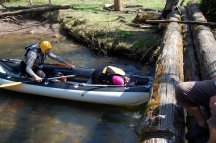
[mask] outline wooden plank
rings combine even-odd
[[[147,106],[146,113],[146,119],[143,130],[142,142],[149,143],[153,143],[157,142],[164,143],[171,143],[169,142],[181,143],[183,142],[184,128],[184,119],[183,112],[182,108],[178,108],[175,103],[176,103],[175,94],[175,87],[177,83],[183,80],[183,39],[181,34],[182,30],[180,25],[176,22],[171,22],[167,27],[167,29],[163,38],[162,49],[161,53],[157,61],[156,68],[155,79],[153,85],[153,92],[152,97]],[[172,16],[170,20],[179,20],[173,17]]]
[[[202,79],[210,79],[216,76],[216,41],[213,34],[209,28],[205,26],[201,25],[199,26],[193,26],[192,31],[193,31],[193,35],[196,48],[197,57],[199,62],[201,75],[202,77]],[[202,13],[196,5],[195,3],[191,2],[187,4],[189,5],[188,6],[189,16],[195,21],[199,21],[206,22],[206,20]]]

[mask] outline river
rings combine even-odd
[[[22,142],[29,143],[136,143],[140,142],[140,134],[145,117],[143,115],[145,107],[145,104],[133,108],[112,106],[79,102],[33,95],[14,92],[0,89],[0,142],[11,143],[18,143]],[[16,34],[12,35],[8,35],[0,38],[0,58],[11,58],[20,59],[24,52],[24,47],[29,44],[37,42],[43,38],[52,42],[53,46],[52,51],[56,54],[61,56],[69,62],[74,64],[78,67],[92,68],[96,68],[103,65],[113,65],[124,69],[128,73],[133,73],[151,76],[154,74],[154,68],[151,66],[138,64],[132,61],[125,60],[111,57],[104,57],[95,55],[93,52],[83,46],[77,44],[63,36],[57,37],[54,38],[52,35],[28,34]],[[45,62],[53,62],[52,60],[48,60]]]

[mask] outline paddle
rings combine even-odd
[[[10,83],[5,83],[0,85],[0,88],[13,86],[18,85],[23,83],[21,82],[8,82]]]
[[[136,85],[108,85],[94,84],[90,84],[83,83],[79,84],[75,84],[75,86],[79,86],[90,87],[133,87]]]
[[[0,84],[0,88],[14,86],[24,83],[33,81],[35,80],[29,80],[31,81],[19,82],[10,82],[8,83]],[[57,79],[71,77],[77,76],[75,75],[65,75],[67,76],[54,77],[45,79],[45,81],[47,81]]]

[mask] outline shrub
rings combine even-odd
[[[202,11],[205,15],[209,21],[216,21],[215,16],[216,18],[216,0],[201,0],[201,2],[200,7]]]

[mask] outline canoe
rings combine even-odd
[[[58,71],[64,74],[65,76],[72,75],[67,78],[67,82],[58,82],[55,80],[44,80],[46,82],[38,83],[30,79],[23,76],[19,73],[19,68],[20,60],[14,59],[0,59],[0,85],[11,84],[11,86],[3,86],[2,88],[13,91],[30,94],[45,96],[65,99],[86,102],[114,105],[121,106],[133,106],[141,104],[149,101],[151,93],[152,88],[151,84],[152,80],[148,77],[135,75],[127,75],[131,78],[134,78],[139,80],[141,84],[132,86],[120,86],[112,85],[92,84],[89,82],[91,78],[91,74],[93,73],[94,69],[80,68],[70,69],[64,66],[53,64],[49,64],[47,63],[42,66],[42,70],[49,76],[52,71]],[[14,82],[19,84],[13,85]]]

